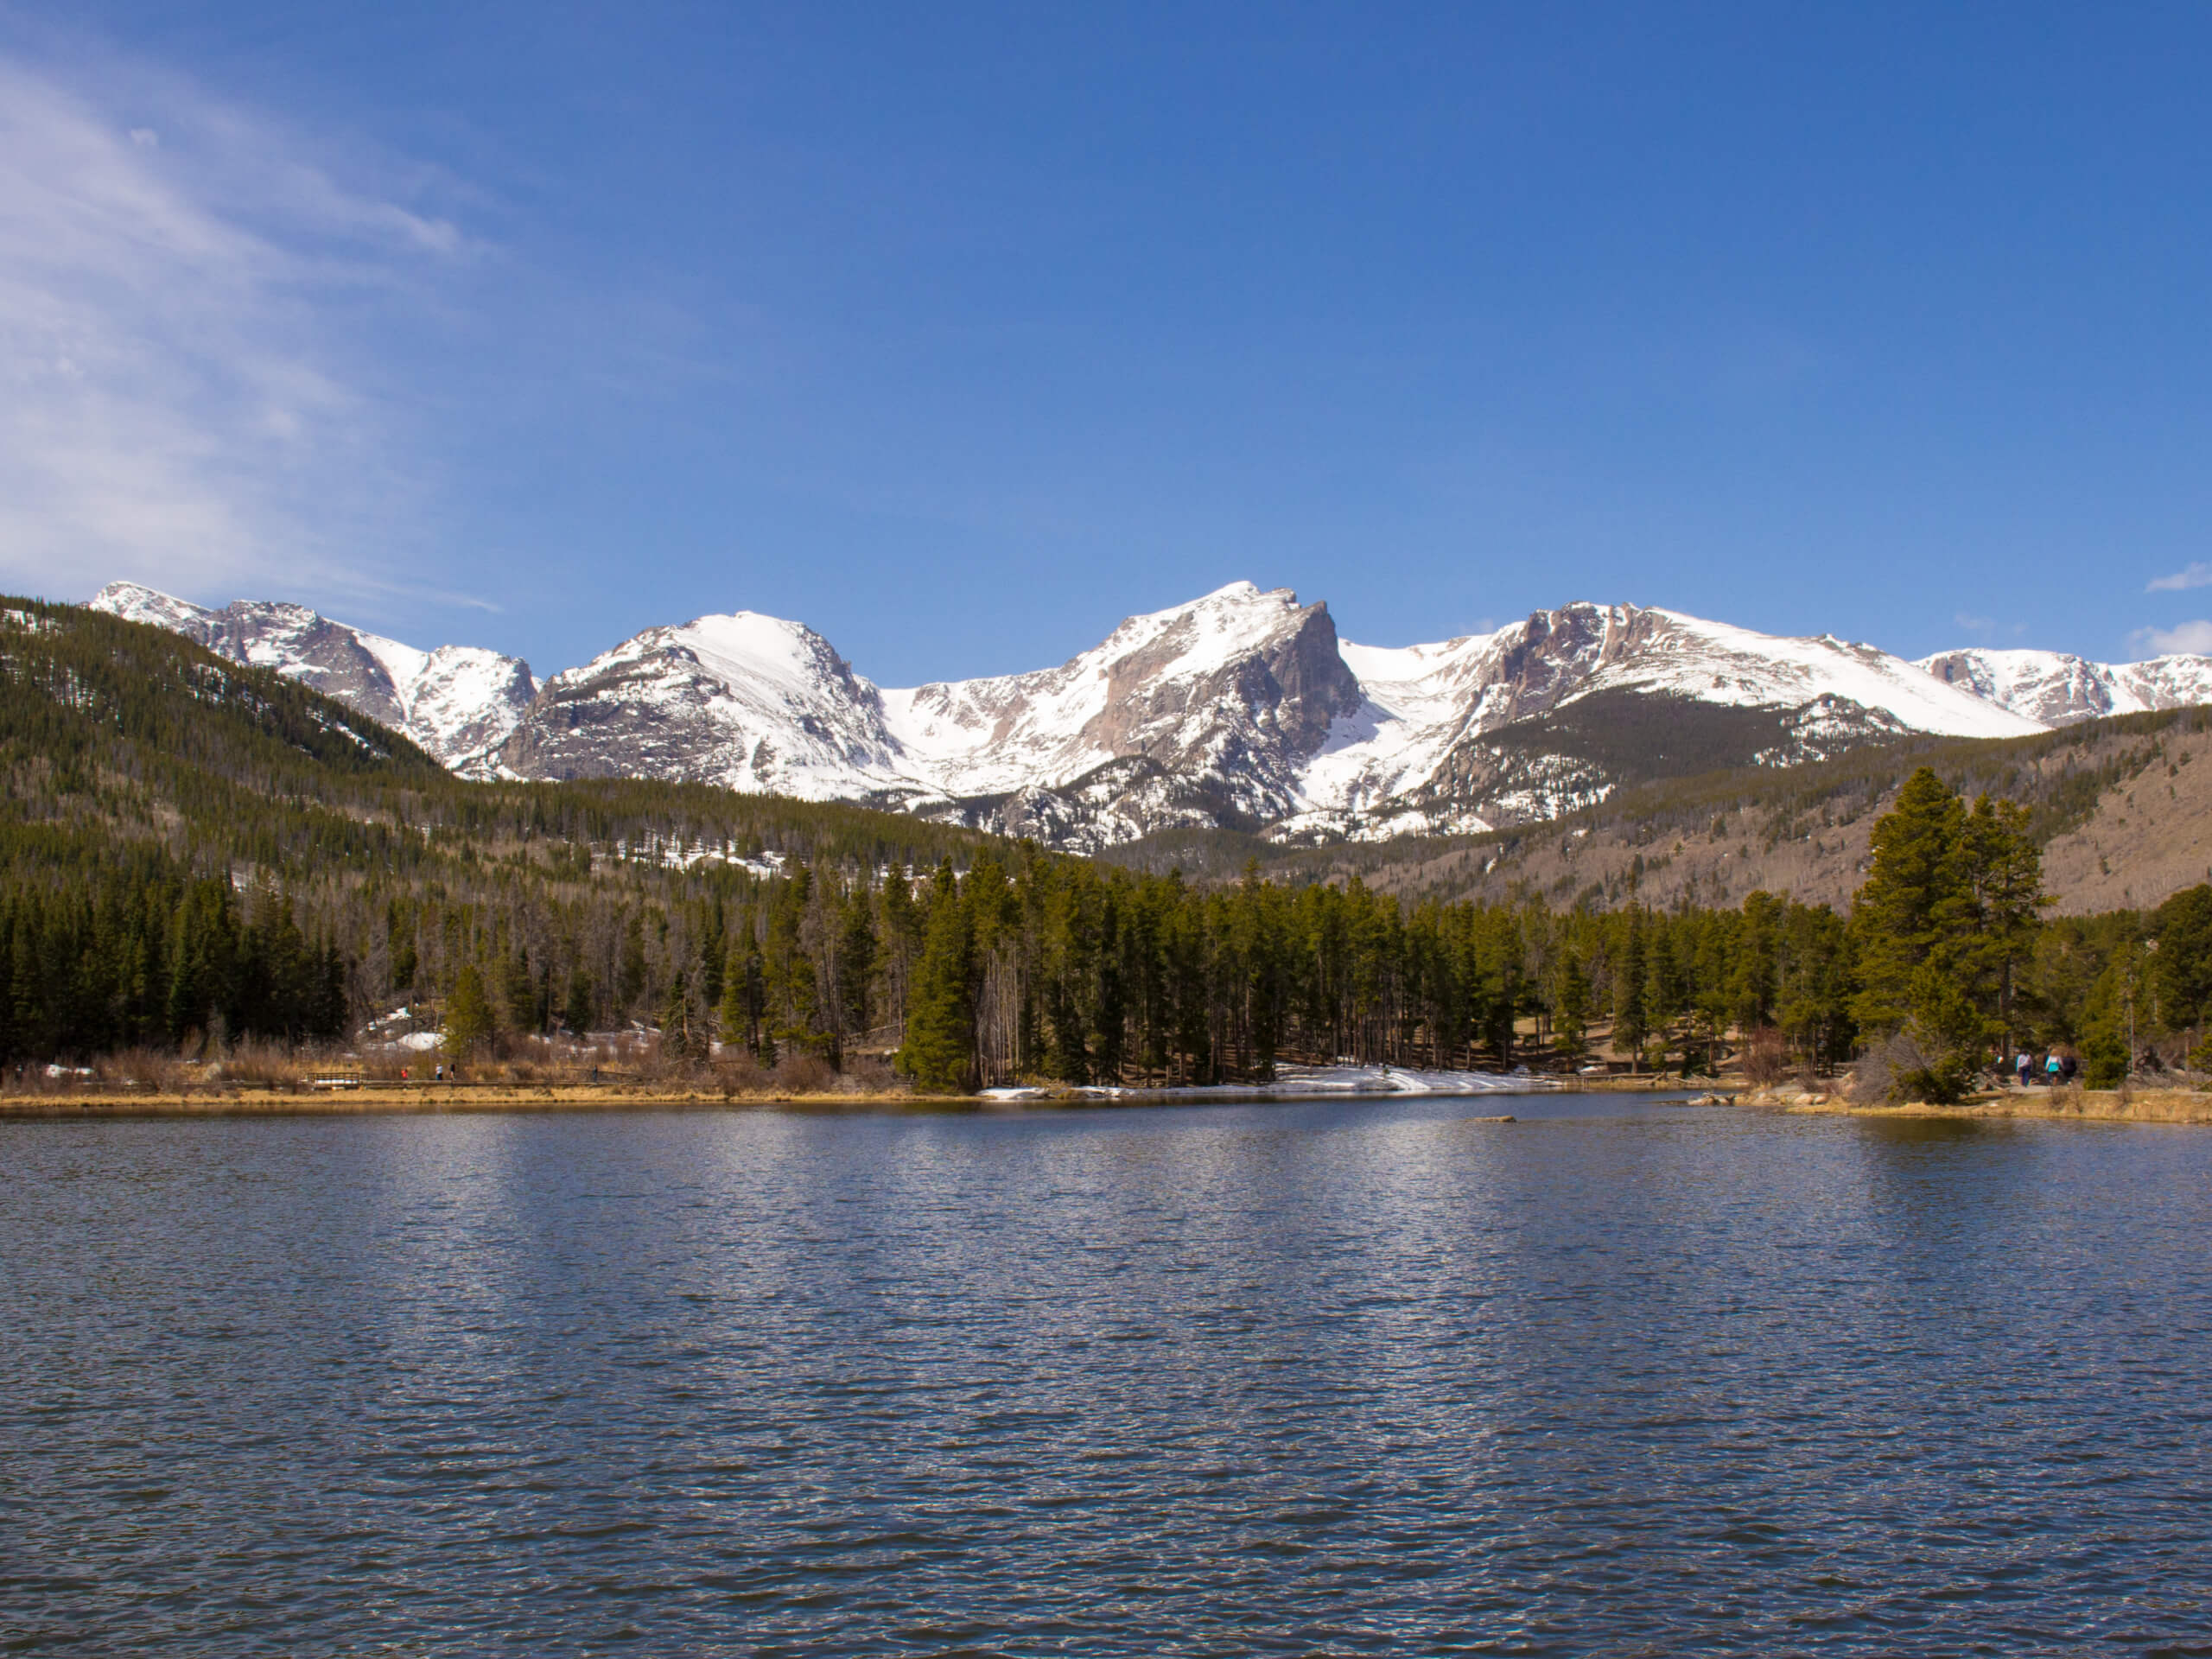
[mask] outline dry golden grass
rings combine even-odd
[[[543,1109],[620,1109],[651,1105],[812,1103],[880,1105],[912,1100],[912,1092],[880,1058],[855,1057],[841,1073],[814,1054],[793,1054],[768,1069],[743,1052],[711,1061],[663,1056],[656,1041],[623,1039],[597,1045],[510,1042],[454,1065],[435,1052],[308,1050],[272,1044],[239,1044],[214,1059],[145,1048],[118,1052],[81,1069],[24,1065],[0,1072],[0,1116],[99,1115],[104,1113],[282,1111],[353,1112]]]
[[[2212,1123],[2212,1095],[2190,1090],[2088,1090],[2074,1086],[2057,1090],[2032,1089],[1974,1097],[1952,1107],[1912,1103],[1898,1105],[1854,1105],[1838,1098],[1820,1103],[1783,1105],[1778,1109],[1795,1113],[1898,1117],[1939,1117],[1960,1119],[2069,1119],[2111,1122]]]
[[[480,1112],[597,1112],[752,1109],[779,1107],[820,1110],[973,1109],[981,1103],[973,1097],[843,1092],[833,1094],[726,1096],[717,1091],[678,1091],[647,1085],[531,1088],[492,1084],[431,1085],[335,1090],[195,1089],[179,1094],[138,1092],[121,1094],[94,1089],[0,1096],[0,1118],[113,1117],[172,1116],[319,1116],[465,1114]]]

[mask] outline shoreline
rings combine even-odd
[[[1173,1105],[1394,1102],[1416,1099],[1632,1093],[1676,1095],[1783,1115],[1957,1121],[2031,1120],[2212,1125],[2212,1094],[2178,1090],[2014,1091],[1977,1096],[1958,1104],[1857,1104],[1830,1096],[1745,1091],[1675,1079],[1616,1077],[1531,1080],[1526,1089],[1446,1090],[1224,1089],[1217,1094],[1177,1089],[1103,1094],[1050,1091],[1017,1098],[887,1092],[722,1096],[720,1092],[660,1089],[649,1084],[551,1085],[472,1084],[297,1092],[254,1089],[183,1095],[99,1091],[0,1096],[0,1122],[230,1117],[300,1117],[786,1111],[811,1114],[985,1114]]]
[[[1736,1096],[1734,1103],[1751,1109],[1792,1115],[1840,1116],[1874,1118],[1970,1121],[2022,1120],[2212,1124],[2212,1094],[2184,1090],[2045,1090],[2038,1088],[1974,1096],[1954,1106],[1913,1102],[1899,1104],[1856,1104],[1832,1096],[1787,1096],[1754,1092]]]
[[[651,1086],[464,1084],[421,1088],[311,1090],[241,1090],[234,1093],[211,1091],[187,1095],[126,1092],[0,1096],[0,1120],[113,1119],[140,1117],[450,1116],[529,1112],[585,1114],[677,1110],[736,1111],[777,1109],[878,1110],[893,1107],[930,1111],[972,1109],[980,1103],[972,1096],[879,1093],[726,1096],[715,1091],[659,1090]]]
[[[650,1085],[460,1085],[293,1092],[253,1089],[189,1095],[94,1091],[0,1096],[0,1122],[238,1117],[430,1116],[539,1113],[588,1114],[652,1111],[976,1114],[1146,1106],[1396,1101],[1425,1098],[1518,1097],[1525,1095],[1621,1092],[1621,1084],[1595,1087],[1533,1080],[1527,1089],[1470,1090],[1317,1089],[1294,1092],[1224,1086],[1219,1093],[1197,1093],[1186,1089],[1122,1092],[1117,1095],[1046,1092],[1018,1099],[890,1092],[724,1096],[715,1091],[659,1090]],[[1689,1092],[1640,1084],[1636,1092]]]

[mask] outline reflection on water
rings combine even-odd
[[[1944,1144],[2016,1132],[2018,1121],[1929,1116],[1875,1116],[1861,1120],[1861,1131],[1870,1144],[1879,1146],[1914,1147],[1932,1144]]]
[[[866,1119],[758,1114],[6,1126],[0,1275],[0,1635],[41,1651],[449,1650],[893,1653],[2196,1651],[2211,1624],[2205,1376],[2212,1135],[2077,1126],[1802,1118],[1580,1096]]]

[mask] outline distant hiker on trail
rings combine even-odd
[[[2031,1086],[2033,1069],[2032,1057],[2027,1051],[2020,1051],[2016,1057],[2017,1073],[2018,1086],[2024,1090]]]
[[[2055,1051],[2047,1057],[2045,1064],[2045,1081],[2048,1085],[2055,1087],[2060,1083],[2063,1064],[2060,1056]]]

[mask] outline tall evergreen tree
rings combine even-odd
[[[2157,944],[2157,977],[2170,1022],[2189,1028],[2193,1052],[2204,1046],[2207,1011],[2212,1008],[2212,885],[2199,884],[2170,898],[2157,910],[2151,924]]]
[[[925,1091],[957,1091],[973,1086],[976,1067],[976,1026],[973,983],[974,944],[971,918],[960,893],[950,859],[941,863],[932,884],[923,949],[911,993],[906,1040],[899,1054],[899,1069]]]
[[[445,1007],[443,1046],[447,1053],[456,1061],[474,1054],[490,1040],[497,1023],[480,968],[472,961],[463,963],[456,976]]]
[[[1556,969],[1553,1021],[1555,1041],[1560,1056],[1571,1061],[1582,1058],[1587,1051],[1586,1039],[1592,986],[1579,954],[1570,947],[1562,956]]]
[[[1966,811],[1955,793],[1929,768],[1921,767],[1910,777],[1892,810],[1878,820],[1871,836],[1871,873],[1854,899],[1852,925],[1858,949],[1859,989],[1853,1012],[1860,1027],[1872,1030],[1894,1030],[1903,1026],[1924,998],[1919,987],[1919,970],[1937,946],[1961,896],[1963,869],[1959,855]]]
[[[1942,1078],[1923,1081],[1954,1093],[1993,1043],[2010,1040],[2018,972],[2033,946],[2037,910],[2047,902],[2041,890],[2040,855],[2029,838],[2024,810],[1983,796],[1970,810],[1930,769],[1917,770],[1872,832],[1871,871],[1856,899],[1851,925],[1860,987],[1851,1012],[1862,1031],[1893,1031],[1910,1025],[1924,1049],[1948,1068]]]

